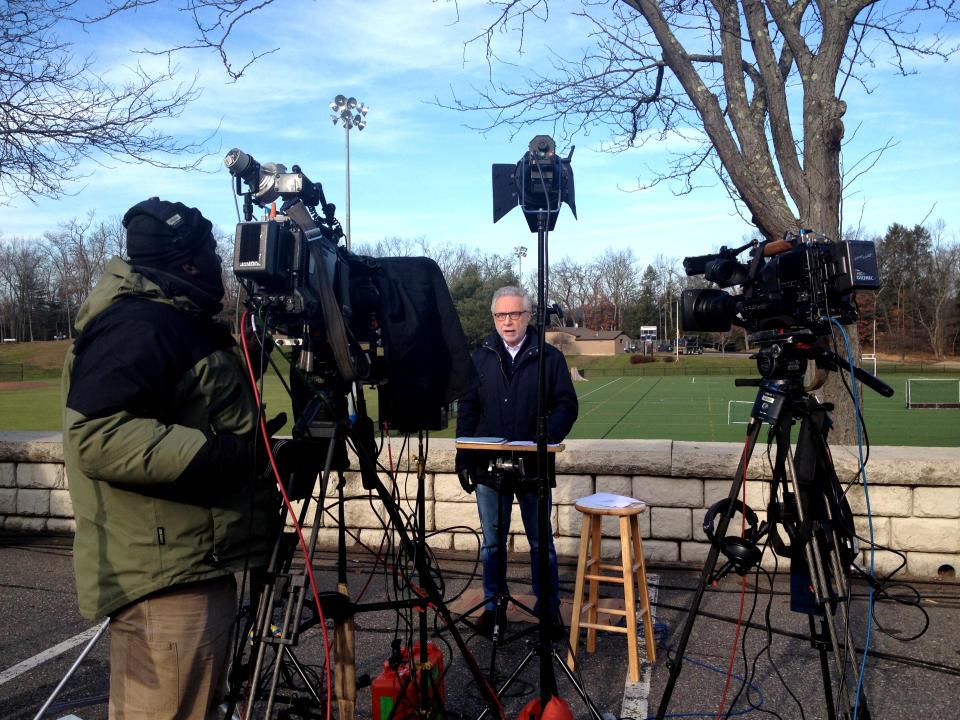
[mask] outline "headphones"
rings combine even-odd
[[[703,523],[703,530],[711,544],[718,548],[722,554],[726,556],[738,574],[745,575],[752,568],[759,564],[763,551],[757,544],[766,529],[766,524],[761,525],[755,512],[748,506],[738,499],[733,500],[726,498],[713,504],[706,513]],[[732,506],[732,512],[739,512],[744,516],[747,526],[743,537],[729,535],[721,539],[715,537],[715,520],[718,515],[726,516]]]

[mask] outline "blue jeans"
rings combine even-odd
[[[506,568],[506,554],[501,558],[498,523],[498,501],[501,507],[503,531],[503,542],[505,547],[515,493],[525,532],[530,548],[531,567],[533,591],[537,601],[533,610],[539,614],[540,589],[538,520],[536,483],[528,479],[522,489],[503,494],[492,488],[479,483],[476,488],[477,503],[482,529],[481,555],[484,596],[487,600],[486,609],[496,610],[496,602],[491,598],[499,592],[507,593]],[[553,502],[548,494],[548,533],[549,581],[552,587],[549,615],[553,616],[558,612],[560,603],[557,561],[549,518]]]

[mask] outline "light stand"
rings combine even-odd
[[[504,522],[504,504],[512,502],[517,489],[516,484],[522,479],[524,466],[521,460],[515,457],[519,452],[509,452],[502,445],[482,445],[483,449],[495,449],[499,454],[489,459],[487,471],[496,480],[497,504],[497,590],[491,597],[484,597],[476,604],[461,613],[460,620],[466,623],[476,630],[478,626],[468,619],[474,612],[486,606],[491,601],[495,603],[493,631],[490,637],[491,647],[489,677],[491,682],[495,682],[497,649],[501,646],[506,645],[518,638],[529,634],[537,628],[522,630],[506,638],[505,628],[508,606],[512,604],[532,617],[537,617],[535,612],[510,594],[507,589],[507,539],[509,531]],[[476,452],[478,448],[475,443],[458,443],[456,448]]]
[[[573,178],[569,155],[564,161],[557,157],[553,140],[547,136],[537,136],[530,142],[529,151],[514,168],[503,165],[493,165],[494,223],[519,202],[524,212],[529,228],[537,232],[537,328],[538,370],[536,439],[537,453],[539,628],[537,645],[523,659],[507,680],[498,690],[499,695],[508,689],[535,655],[540,659],[540,710],[541,716],[551,698],[559,695],[552,660],[562,669],[586,705],[594,720],[602,720],[600,713],[587,695],[582,685],[557,652],[551,641],[551,612],[556,600],[550,579],[549,556],[550,531],[548,509],[550,496],[545,355],[547,326],[550,312],[547,308],[548,270],[548,231],[554,227],[561,202],[567,202],[576,217],[573,193]],[[486,714],[485,710],[477,719],[482,720]]]

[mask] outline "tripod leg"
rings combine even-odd
[[[854,706],[846,680],[845,655],[841,653],[836,626],[832,610],[827,570],[821,551],[821,541],[817,533],[811,533],[803,548],[804,556],[813,581],[813,587],[816,603],[822,608],[827,629],[840,686],[840,695],[843,699],[846,717],[851,718]],[[792,484],[798,521],[801,527],[807,527],[810,519],[806,517],[805,504],[807,490],[801,488],[796,462],[793,452],[787,451],[787,465],[790,470],[789,478]],[[844,623],[849,652],[855,654],[844,601],[841,596],[839,602]],[[845,588],[844,580],[839,580],[843,575],[842,569],[835,577]],[[838,557],[832,559],[833,567],[837,569],[839,561]],[[830,552],[835,554],[837,550],[835,545]],[[805,418],[803,422],[807,423],[809,419]],[[805,436],[802,428],[801,437]],[[855,659],[854,666],[859,666]]]
[[[94,646],[105,631],[109,625],[110,619],[106,618],[101,624],[93,636],[68,671],[60,681],[54,690],[34,717],[34,720],[40,720],[46,711],[53,702],[72,676],[86,656]]]
[[[717,544],[712,544],[690,606],[684,626],[681,632],[673,658],[668,657],[667,663],[670,672],[655,720],[662,720],[665,716],[673,691],[682,668],[682,661],[703,596],[717,561],[720,552]],[[724,537],[734,510],[734,503],[740,492],[748,464],[763,423],[756,418],[751,418],[747,431],[746,441],[728,497],[729,511],[722,516],[716,531],[716,537]]]
[[[293,515],[292,506],[288,506],[283,513],[278,535],[266,573],[266,581],[261,591],[252,636],[253,644],[254,668],[249,680],[250,685],[244,720],[250,720],[257,696],[267,641],[275,642],[269,627],[277,597],[277,582],[284,577],[292,583],[286,589],[286,603],[283,622],[280,631],[280,638],[290,644],[295,644],[300,631],[299,620],[301,616],[306,590],[309,584],[309,570],[312,566],[320,525],[319,513],[315,516],[309,541],[303,540],[306,547],[305,570],[298,588],[294,588],[289,571],[297,543],[286,543],[284,528],[287,517]],[[325,493],[334,458],[336,445],[340,440],[342,430],[339,424],[312,424],[311,431],[315,436],[330,438],[321,479],[321,498]],[[268,718],[273,706],[282,652],[278,654],[271,681],[266,714]],[[309,507],[309,495],[303,503],[297,521],[299,526],[303,526]],[[230,691],[228,709],[234,706],[242,690],[242,685]],[[242,644],[235,657],[235,663],[243,657]],[[293,635],[288,636],[292,623]],[[241,644],[247,640],[241,637]]]
[[[586,705],[592,717],[596,720],[602,720],[602,716],[587,694],[578,678],[573,673],[571,669],[563,661],[554,647],[551,651],[552,658],[574,687]]]
[[[517,666],[501,687],[497,691],[497,696],[502,696],[504,693],[520,675],[528,663],[536,656],[537,650],[535,648],[530,650]],[[478,715],[477,720],[484,720],[491,711],[491,706],[489,705]]]
[[[817,630],[813,614],[808,616],[810,630],[811,642],[812,646],[818,651],[821,673],[823,680],[824,698],[829,720],[837,720],[836,711],[834,705],[834,701],[829,664],[827,657],[827,648],[829,647],[825,641],[824,629]]]
[[[376,491],[402,544],[414,560],[424,592],[449,630],[453,640],[465,661],[487,704],[488,709],[500,710],[499,701],[487,683],[483,673],[460,634],[438,587],[427,567],[424,553],[416,553],[416,547],[407,533],[405,524],[390,493],[380,480],[370,457],[360,456],[360,468],[364,484]],[[356,445],[366,446],[362,441]]]

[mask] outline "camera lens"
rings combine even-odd
[[[687,290],[682,293],[682,325],[685,330],[709,332],[724,332],[730,329],[732,320],[738,310],[738,299],[722,290],[709,289]]]
[[[254,184],[260,167],[258,162],[251,156],[237,148],[233,148],[227,154],[223,162],[232,176],[241,178],[250,185]]]

